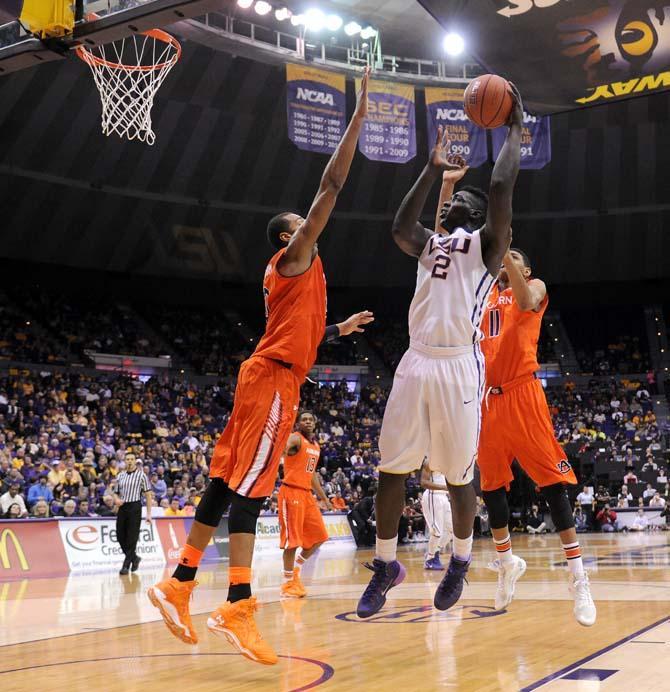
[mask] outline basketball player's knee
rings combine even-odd
[[[256,525],[263,503],[266,498],[248,498],[234,493],[231,503],[228,521],[229,534],[240,533],[256,534]]]
[[[219,478],[213,478],[207,487],[199,504],[196,510],[195,516],[195,520],[208,526],[217,527],[222,517],[223,513],[227,510],[230,499],[231,490],[223,479]]]
[[[497,529],[507,528],[509,524],[509,506],[507,500],[507,495],[506,488],[503,487],[493,491],[483,491],[482,494],[484,502],[488,510],[489,516],[489,523],[492,529]]]
[[[559,483],[544,487],[543,486],[542,491],[549,505],[551,517],[557,531],[561,532],[574,527],[575,523],[565,485]]]

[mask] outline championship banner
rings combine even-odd
[[[27,579],[68,574],[68,565],[58,531],[57,522],[53,520],[32,520],[0,522],[0,583],[17,579]]]
[[[472,123],[467,117],[463,108],[463,89],[436,88],[428,87],[425,90],[427,120],[428,142],[430,148],[436,140],[438,126],[446,127],[451,144],[450,153],[463,156],[470,167],[477,167],[487,160],[487,148],[486,131]]]
[[[346,128],[346,104],[345,77],[328,71],[291,64],[286,65],[287,82],[287,114],[289,139],[300,149],[318,153],[333,154]]]
[[[406,163],[416,156],[415,102],[414,87],[406,85],[374,80],[370,80],[368,90],[368,112],[359,141],[359,149],[369,160],[397,163]],[[360,90],[361,79],[356,79],[356,92]]]
[[[526,105],[534,112],[546,114],[625,99],[670,89],[670,0],[479,0],[475,2],[448,3],[443,0],[420,0],[421,4],[445,27],[458,26],[459,32],[468,37],[468,52],[475,56],[488,72],[497,73],[514,82],[519,89]]]
[[[123,561],[124,556],[116,536],[115,520],[111,519],[66,520],[60,519],[58,524],[63,546],[71,571],[93,571],[119,568]],[[136,552],[142,560],[142,567],[163,567],[166,562],[155,521],[150,525],[142,521]]]
[[[550,121],[549,116],[532,116],[524,112],[524,120],[521,143],[521,169],[541,169],[551,161],[551,144]],[[507,126],[492,130],[493,159],[496,160],[504,143],[508,130]]]

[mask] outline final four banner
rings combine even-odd
[[[345,77],[331,72],[287,63],[287,114],[289,139],[300,149],[320,153],[333,154],[346,128],[346,104]]]
[[[524,112],[524,121],[521,144],[521,169],[541,169],[551,161],[550,117],[532,116]],[[492,131],[493,158],[496,160],[502,148],[508,131],[508,127],[501,127]]]
[[[486,131],[473,124],[466,116],[463,107],[463,89],[432,88],[427,87],[425,91],[427,118],[428,142],[430,147],[436,140],[438,126],[446,127],[451,143],[451,153],[463,156],[470,167],[476,167],[487,161],[487,150]]]
[[[370,80],[368,91],[368,114],[359,141],[359,149],[368,159],[396,163],[405,163],[416,156],[415,98],[413,86],[374,80]],[[356,91],[360,91],[360,80],[356,79]]]

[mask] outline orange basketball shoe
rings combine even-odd
[[[149,588],[147,592],[150,601],[159,611],[165,623],[172,634],[186,644],[197,644],[198,640],[197,635],[193,626],[189,610],[189,603],[193,590],[198,583],[197,581],[180,582],[176,578],[172,577]]]
[[[281,586],[281,596],[284,598],[303,598],[308,594],[300,578],[300,572],[299,568],[294,568],[291,580],[284,582]]]
[[[207,625],[210,631],[218,635],[224,635],[233,646],[243,655],[253,661],[268,665],[272,665],[278,663],[278,656],[274,651],[263,639],[255,623],[254,613],[258,608],[255,596],[232,603],[228,601],[216,609],[207,620]]]

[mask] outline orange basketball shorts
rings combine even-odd
[[[282,484],[278,496],[278,504],[280,531],[280,548],[287,549],[301,547],[307,549],[324,542],[329,538],[320,510],[311,491],[286,486]]]
[[[272,493],[278,473],[278,467],[298,411],[300,382],[292,372],[273,360],[261,357],[251,357],[240,366],[232,414],[225,429],[216,444],[210,464],[210,477],[220,477],[238,494],[249,497],[267,497]]]
[[[479,442],[478,457],[482,490],[491,491],[504,487],[508,489],[513,478],[511,466],[515,458],[530,478],[540,487],[561,483],[576,484],[577,480],[564,451],[556,440],[544,391],[539,380],[531,380],[499,395],[490,394],[482,404],[482,425]]]

